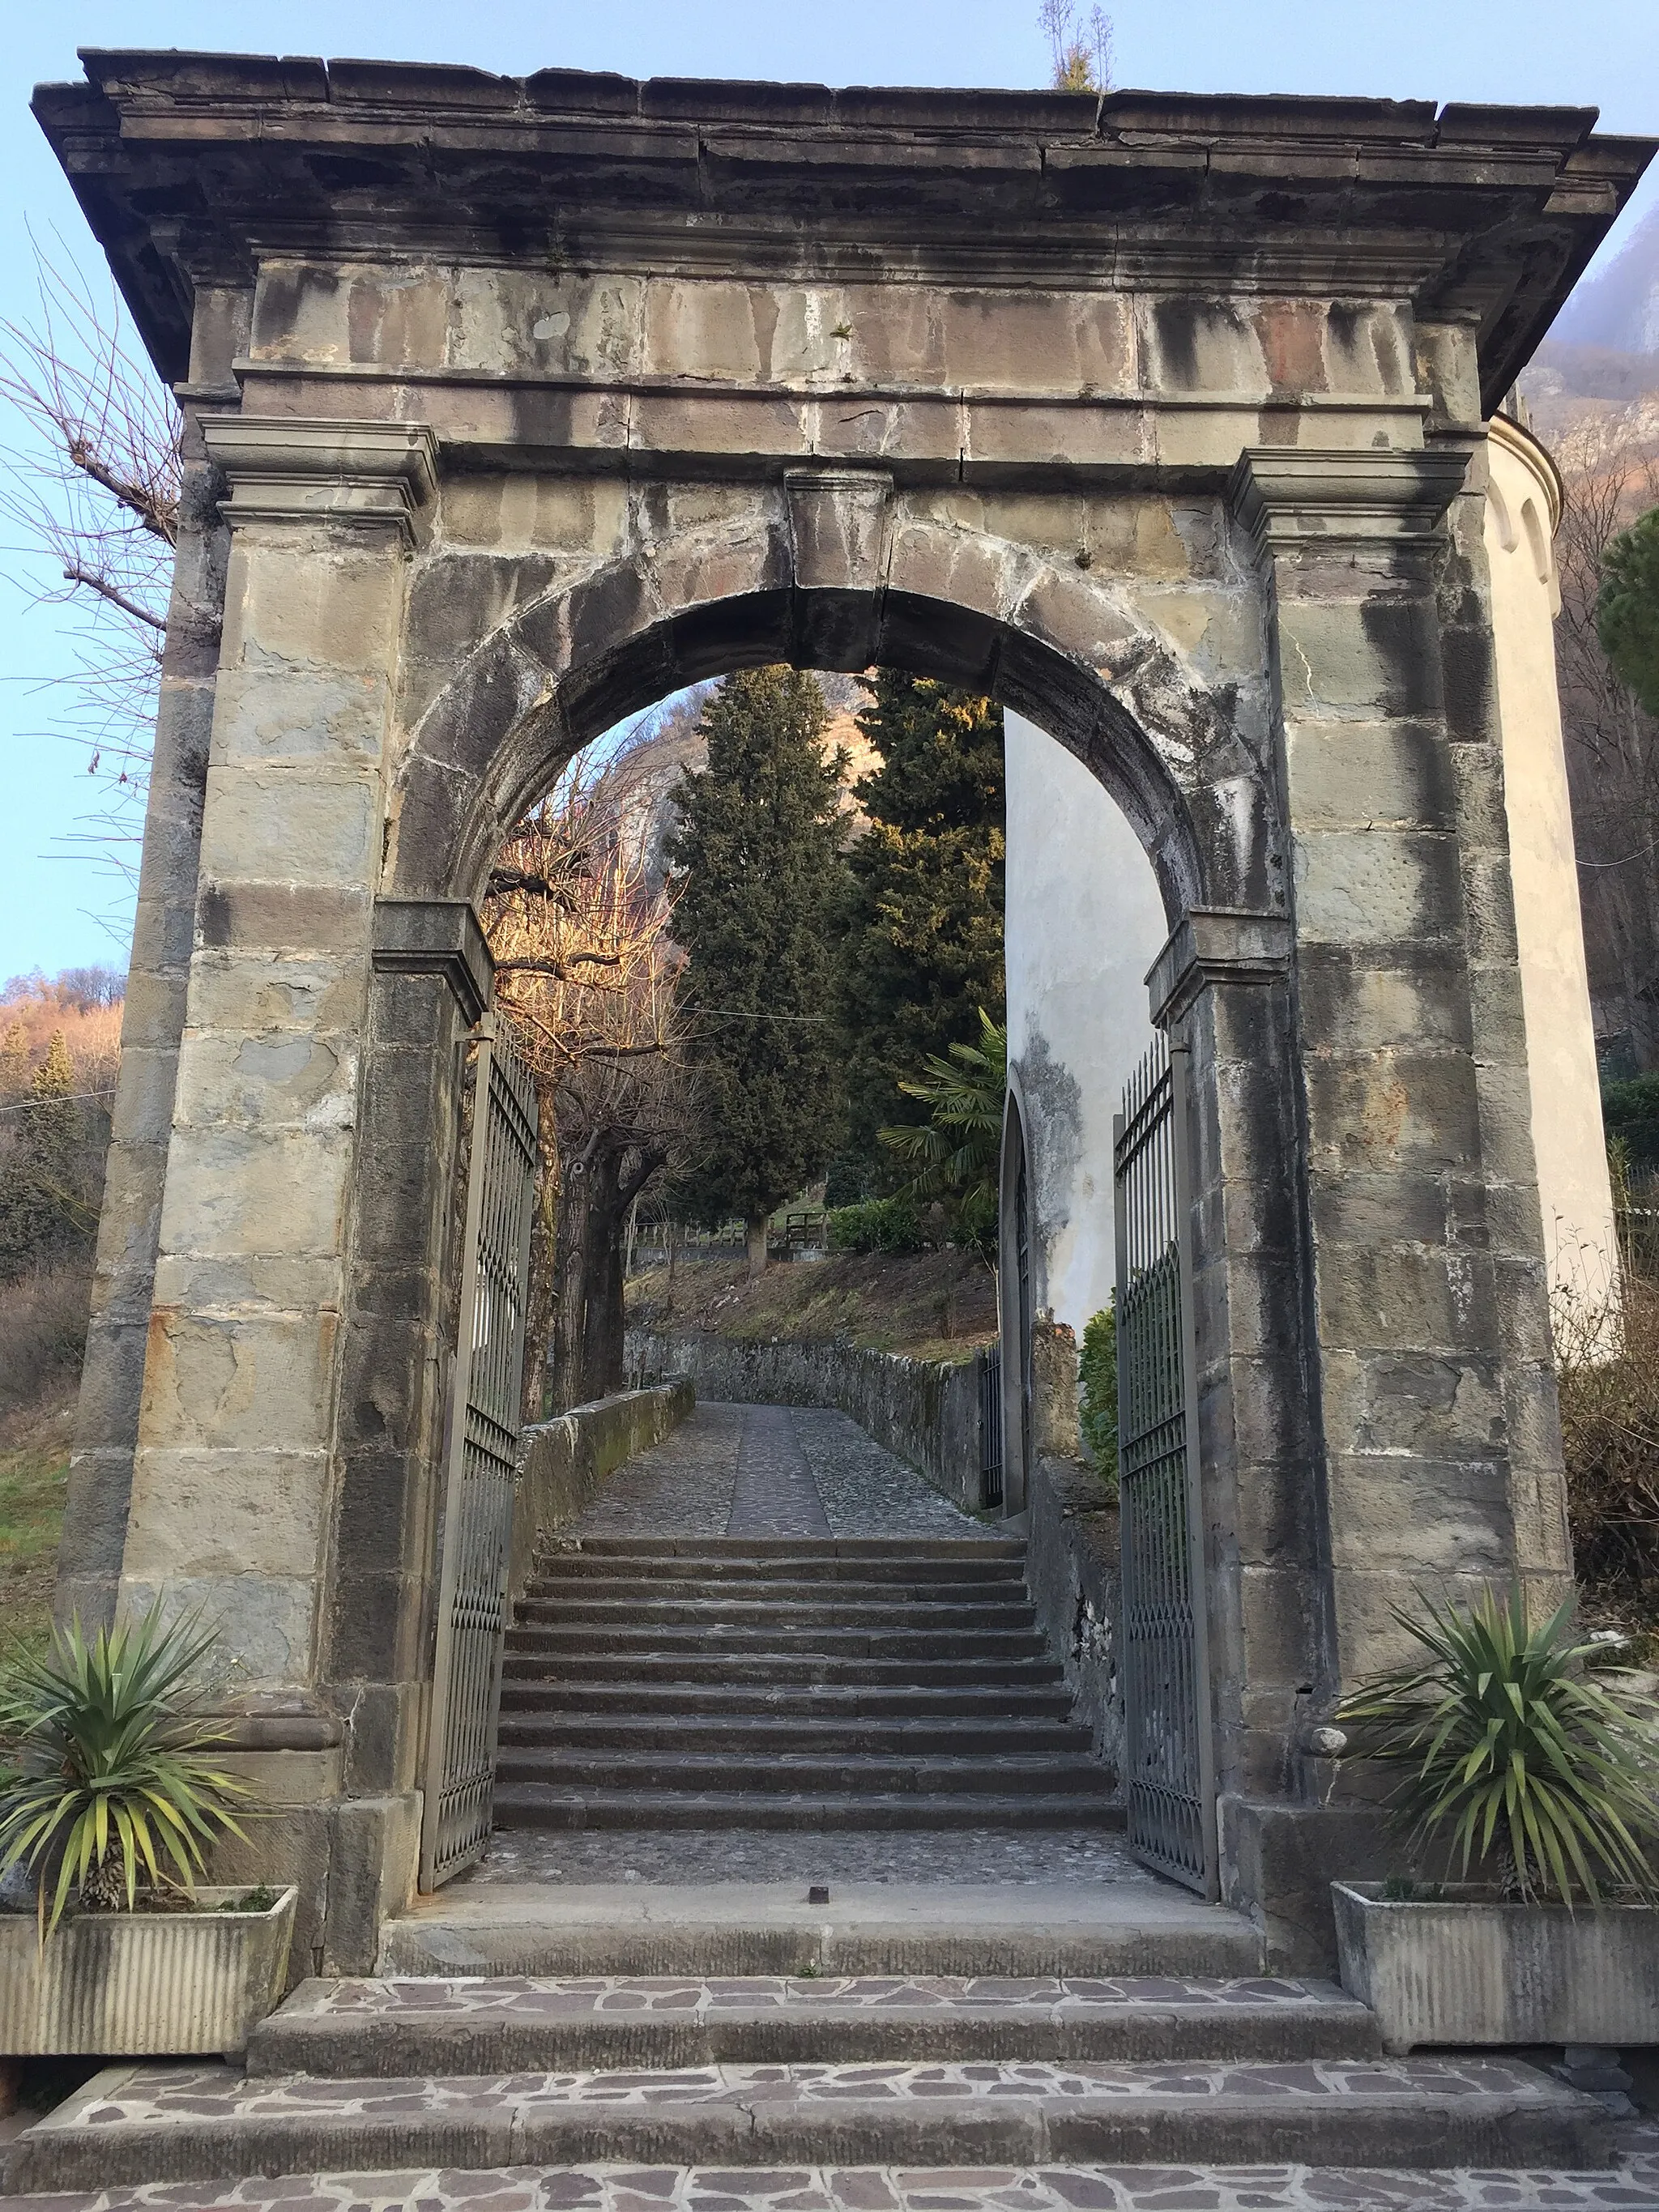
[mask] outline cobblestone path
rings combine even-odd
[[[963,1538],[983,1534],[978,1524],[933,1490],[921,1477],[875,1443],[848,1417],[834,1410],[715,1403],[701,1404],[672,1435],[628,1463],[567,1534],[578,1540],[587,1535],[711,1535]]]

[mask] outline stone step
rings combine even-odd
[[[1036,1628],[979,1632],[896,1628],[878,1631],[794,1626],[787,1613],[764,1626],[732,1625],[714,1617],[698,1626],[613,1625],[604,1632],[606,1656],[643,1660],[684,1656],[807,1656],[832,1659],[908,1662],[912,1659],[1013,1661],[1038,1657],[1046,1648]],[[522,1623],[507,1632],[509,1651],[581,1655],[592,1651],[594,1632],[580,1625]]]
[[[516,1626],[612,1630],[666,1629],[699,1633],[753,1630],[772,1634],[784,1629],[853,1632],[981,1635],[1032,1632],[1035,1612],[1029,1601],[1000,1600],[948,1605],[896,1600],[878,1603],[847,1604],[819,1594],[810,1601],[790,1597],[714,1596],[613,1600],[605,1595],[544,1596],[532,1589],[516,1607]]]
[[[831,1881],[830,1902],[809,1902],[809,1884],[820,1881],[812,1836],[800,1837],[796,1874],[785,1879],[675,1884],[626,1881],[627,1844],[618,1845],[617,1881],[568,1884],[506,1880],[447,1888],[383,1924],[378,1972],[394,1976],[730,1977],[812,1975],[835,1977],[1186,1977],[1235,1981],[1264,1975],[1263,1936],[1244,1916],[1152,1879]]]
[[[737,2174],[728,2167],[655,2170],[647,2178],[598,2160],[578,2167],[400,2170],[365,2178],[348,2172],[265,2179],[157,2185],[152,2191],[34,2199],[41,2212],[527,2212],[531,2207],[580,2207],[584,2212],[719,2207],[720,2212],[852,2212],[947,2206],[959,2212],[1076,2212],[1079,2206],[1121,2208],[1121,2212],[1166,2212],[1166,2208],[1203,2207],[1203,2212],[1261,2212],[1263,2206],[1340,2208],[1340,2212],[1469,2212],[1469,2207],[1501,2205],[1508,2212],[1652,2212],[1659,2204],[1659,2162],[1650,2133],[1634,2135],[1613,2169],[1446,2170],[1212,2164],[1076,2166],[1061,2168],[906,2168],[899,2185],[888,2167],[787,2167]]]
[[[788,2066],[712,2065],[670,2071],[560,2072],[340,2081],[303,2076],[246,2078],[228,2068],[196,2065],[110,2068],[15,2143],[6,2179],[17,2194],[250,2176],[556,2165],[599,2159],[636,2165],[767,2169],[782,2163],[964,2167],[1203,2162],[1591,2168],[1606,2164],[1612,2130],[1601,2106],[1524,2064],[1497,2059],[1434,2059],[1151,2063],[1046,2062]]]
[[[777,1830],[979,1829],[982,1828],[1122,1829],[1125,1814],[1105,1797],[1106,1770],[1096,1766],[1099,1790],[1012,1794],[850,1791],[783,1793],[758,1786],[750,1791],[571,1789],[537,1783],[503,1780],[494,1792],[494,1817],[496,1828],[612,1829],[635,1831],[734,1828]]]
[[[667,1654],[649,1669],[649,1681],[750,1686],[822,1685],[828,1687],[869,1688],[928,1686],[984,1689],[1006,1694],[1060,1683],[1062,1671],[1054,1660],[835,1658],[795,1653],[735,1652],[725,1654]],[[548,1653],[508,1644],[503,1670],[507,1678],[560,1683],[641,1682],[641,1662],[638,1655],[589,1652]]]
[[[1265,2062],[1381,2056],[1375,2015],[1332,1984],[1275,1978],[869,1977],[690,1978],[678,1977],[311,1980],[254,2031],[246,2056],[250,2077],[304,2074],[345,2078],[483,2075],[646,2067],[670,2070],[707,2065],[1015,2061],[1160,2063],[1206,2058]]]
[[[817,1568],[823,1564],[851,1563],[873,1574],[890,1566],[914,1571],[920,1577],[943,1562],[970,1573],[983,1566],[1023,1565],[1026,1550],[1022,1540],[1012,1538],[808,1538],[794,1536],[668,1536],[653,1538],[599,1534],[585,1536],[572,1551],[544,1554],[544,1558],[702,1563],[737,1562],[744,1565],[795,1561]]]
[[[592,1717],[539,1709],[502,1711],[498,1741],[516,1750],[539,1747],[562,1753],[588,1751],[781,1756],[796,1753],[900,1757],[927,1754],[1032,1756],[1045,1753],[1089,1753],[1088,1732],[1069,1721],[1012,1718],[1002,1713],[983,1719],[775,1719],[769,1713],[641,1716],[630,1710]]]
[[[994,1577],[913,1582],[820,1577],[792,1581],[725,1572],[707,1576],[609,1574],[581,1567],[567,1573],[546,1572],[532,1575],[526,1586],[526,1598],[611,1603],[703,1601],[715,1595],[736,1603],[798,1603],[895,1607],[1028,1603],[1024,1583],[1017,1565]]]
[[[704,1589],[714,1588],[757,1591],[805,1585],[820,1592],[844,1588],[920,1593],[933,1589],[1017,1593],[1024,1588],[1024,1562],[1017,1557],[979,1560],[915,1558],[869,1559],[755,1555],[745,1550],[700,1558],[677,1556],[658,1559],[594,1557],[586,1548],[579,1553],[537,1555],[532,1565],[532,1579],[580,1580],[596,1590],[638,1582],[690,1583]]]
[[[660,1676],[580,1682],[556,1680],[529,1667],[520,1678],[509,1667],[501,1691],[502,1711],[647,1718],[682,1716],[723,1719],[748,1714],[843,1725],[887,1720],[939,1722],[958,1720],[1023,1726],[1042,1721],[1063,1721],[1070,1716],[1071,1700],[1055,1670],[1053,1683],[1023,1688],[892,1686],[885,1688],[822,1682],[775,1687],[763,1681],[737,1683],[719,1674],[712,1682],[665,1681]]]
[[[564,1795],[590,1792],[804,1795],[823,1798],[848,1796],[967,1797],[1106,1794],[1106,1771],[1089,1754],[888,1757],[854,1752],[842,1756],[785,1755],[758,1745],[728,1753],[628,1752],[556,1753],[538,1747],[501,1747],[496,1770],[498,1788],[544,1784]]]

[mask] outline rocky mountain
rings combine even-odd
[[[1570,346],[1609,350],[1613,353],[1659,356],[1659,209],[1654,210],[1635,232],[1623,251],[1603,273],[1578,285],[1556,321],[1553,338]]]

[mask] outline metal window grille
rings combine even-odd
[[[520,1446],[525,1318],[538,1128],[534,1085],[493,1015],[479,1024],[473,1062],[473,1091],[459,1328],[446,1429],[446,1463],[436,1639],[420,1856],[420,1887],[430,1892],[482,1855],[490,1833],[510,1540]]]
[[[1191,1215],[1185,1151],[1187,1052],[1159,1034],[1129,1082],[1114,1125],[1121,1547],[1121,1645],[1125,1707],[1125,1784],[1129,1845],[1144,1862],[1212,1898],[1218,1893],[1202,1524],[1199,1479],[1190,1265],[1186,1254]]]

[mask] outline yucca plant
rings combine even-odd
[[[1420,1615],[1396,1610],[1395,1619],[1422,1648],[1425,1657],[1366,1680],[1336,1716],[1350,1735],[1344,1758],[1372,1759],[1401,1771],[1386,1809],[1413,1849],[1448,1839],[1467,1878],[1472,1862],[1494,1866],[1504,1893],[1525,1901],[1600,1902],[1607,1887],[1652,1902],[1659,1890],[1649,1849],[1659,1831],[1659,1752],[1649,1730],[1659,1711],[1647,1699],[1604,1686],[1590,1671],[1602,1650],[1577,1637],[1571,1601],[1540,1623],[1530,1623],[1518,1585],[1505,1598],[1489,1588],[1468,1611],[1419,1597]]]
[[[169,1881],[191,1892],[208,1845],[222,1832],[244,1836],[232,1808],[249,1793],[204,1755],[223,1735],[190,1690],[189,1679],[216,1639],[196,1621],[164,1620],[158,1600],[140,1616],[85,1638],[77,1621],[56,1628],[45,1654],[17,1653],[0,1672],[0,1733],[14,1742],[21,1768],[0,1796],[0,1875],[21,1863],[37,1880],[43,1935],[57,1926],[72,1889],[85,1910],[132,1910],[141,1863],[153,1887]],[[59,1864],[48,1923],[46,1885],[54,1856]]]

